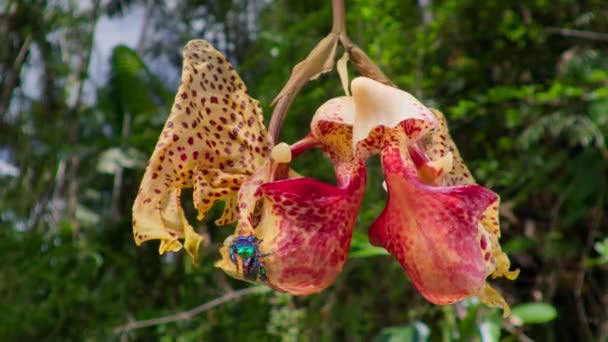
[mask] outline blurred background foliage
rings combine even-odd
[[[367,243],[366,229],[382,209],[385,201],[377,158],[371,160],[368,190],[359,218],[350,258],[335,284],[320,294],[299,298],[267,291],[232,300],[189,319],[116,334],[113,329],[130,321],[160,317],[191,308],[248,285],[229,278],[211,265],[219,256],[217,249],[231,228],[216,229],[212,223],[220,207],[196,227],[209,238],[197,269],[183,253],[158,257],[156,243],[134,247],[129,214],[145,165],[167,116],[179,79],[181,49],[190,38],[206,38],[227,55],[265,109],[286,81],[293,66],[331,29],[331,3],[327,0],[296,1],[278,0],[137,0],[51,1],[5,0],[0,2],[0,296],[0,335],[3,340],[46,340],[273,341],[360,341],[606,341],[608,337],[608,152],[604,141],[608,130],[608,8],[604,0],[515,1],[429,0],[346,1],[348,33],[399,86],[447,114],[453,135],[478,182],[502,194],[502,244],[521,274],[518,280],[494,282],[513,306],[513,318],[503,321],[498,311],[480,305],[474,298],[452,306],[432,306],[416,293],[396,261]],[[342,92],[337,74],[331,73],[307,85],[292,107],[281,138],[290,143],[307,134],[310,117],[322,102]],[[138,44],[114,46],[110,58],[95,62],[91,52],[107,33],[96,28],[100,20],[117,20],[136,10],[143,11],[142,20],[120,24],[142,27]],[[332,166],[316,151],[298,157],[293,167],[303,174],[334,182]],[[101,77],[92,75],[92,63],[104,63],[108,69]]]

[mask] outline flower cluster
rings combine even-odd
[[[258,102],[250,97],[243,82],[224,56],[205,41],[194,40],[185,47],[182,80],[171,112],[147,167],[133,210],[133,227],[136,244],[153,239],[161,240],[160,253],[179,250],[184,247],[196,263],[201,238],[186,219],[181,204],[181,190],[192,186],[194,204],[201,220],[216,202],[225,201],[225,210],[216,225],[237,222],[235,232],[225,242],[220,251],[222,258],[216,265],[233,277],[265,284],[279,291],[300,295],[315,293],[329,286],[343,268],[366,185],[366,158],[380,154],[388,198],[386,207],[368,231],[371,244],[386,248],[400,263],[415,286],[426,299],[437,304],[448,304],[475,295],[490,306],[502,307],[508,315],[508,303],[485,281],[488,276],[515,279],[519,271],[509,271],[509,259],[499,246],[498,195],[475,183],[449,134],[445,118],[440,112],[428,109],[410,94],[363,77],[351,81],[352,95],[331,99],[320,106],[312,119],[310,133],[300,141],[289,146],[283,143],[274,146],[265,128]],[[300,176],[288,167],[290,160],[310,148],[321,148],[334,164],[337,186]]]

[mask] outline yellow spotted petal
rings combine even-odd
[[[184,246],[186,250],[191,257],[195,264],[198,265],[198,255],[200,244],[203,240],[202,236],[196,233],[192,227],[188,225],[185,228],[185,237]]]
[[[447,186],[477,184],[464,162],[455,143],[452,138],[449,132],[446,118],[441,112],[435,109],[431,109],[432,113],[437,120],[437,124],[422,140],[423,149],[430,160],[434,161],[452,153],[451,162],[452,166],[450,170],[441,181],[441,185]]]
[[[236,218],[236,195],[243,181],[264,163],[269,153],[270,139],[264,126],[262,114],[258,101],[250,97],[242,80],[224,56],[204,40],[193,40],[183,49],[183,64],[181,84],[177,93],[172,109],[144,174],[138,195],[133,206],[133,229],[137,245],[147,240],[161,239],[160,253],[179,250],[182,246],[178,239],[186,239],[187,251],[195,258],[201,238],[196,234],[185,218],[181,204],[180,189],[194,187],[194,204],[201,220],[217,201],[227,201],[224,213],[217,224],[232,223]]]
[[[486,283],[483,286],[481,290],[477,293],[477,297],[485,304],[491,307],[495,307],[503,309],[503,318],[509,317],[511,313],[511,310],[509,305],[502,296],[499,292],[498,292],[492,287]]]

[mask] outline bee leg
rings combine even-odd
[[[261,262],[259,262],[259,276],[262,281],[266,281],[268,280],[266,272],[266,270],[263,263]]]
[[[258,254],[258,257],[261,258],[269,256],[275,253],[276,252],[268,252],[270,253],[265,253],[261,254],[263,253]]]

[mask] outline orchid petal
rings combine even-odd
[[[184,238],[189,253],[196,259],[201,238],[188,223],[181,206],[180,189],[194,186],[194,203],[201,220],[216,202],[222,200],[227,201],[224,213],[217,223],[222,225],[236,220],[236,194],[244,180],[263,164],[269,153],[270,140],[264,125],[259,103],[248,95],[245,85],[224,56],[204,40],[193,40],[183,49],[184,58],[181,83],[171,111],[143,177],[139,192],[133,207],[133,229],[137,245],[147,240],[161,239],[160,253],[167,251],[178,251],[182,246],[178,239]]]
[[[428,166],[437,168],[439,161],[444,159],[449,156],[452,161],[453,167],[448,170],[448,172],[437,176],[436,182],[440,185],[446,186],[476,184],[476,182],[463,160],[450,134],[445,116],[439,110],[431,109],[438,123],[428,135],[422,139],[422,144],[424,152],[429,159],[433,159],[436,161],[428,161],[423,168]],[[492,265],[492,278],[504,276],[513,281],[519,274],[519,270],[509,271],[510,266],[510,262],[507,256],[501,249],[498,239],[500,237],[499,214],[498,210],[500,202],[500,198],[499,197],[485,210],[480,219],[479,231],[481,235],[485,235],[489,247],[486,253],[490,253],[490,258]],[[421,174],[421,168],[419,168],[417,173]]]
[[[436,121],[431,111],[410,94],[397,88],[390,87],[365,77],[358,77],[351,82],[351,89],[355,106],[355,116],[354,120],[352,145],[354,149],[367,149],[370,153],[374,153],[390,142],[402,138],[408,139],[403,142],[409,145],[409,141],[413,141],[436,125]]]
[[[356,216],[362,196],[362,190],[355,196],[345,190],[308,178],[293,179],[268,183],[261,186],[263,205],[260,224],[255,228],[255,237],[261,241],[258,252],[269,255],[262,259],[268,278],[266,284],[277,290],[291,294],[304,295],[321,291],[332,283],[343,267],[350,244]],[[239,278],[244,277],[236,271],[234,265],[229,259],[228,248],[231,240],[227,240],[221,251],[223,259],[217,265],[229,274]]]
[[[326,102],[321,106],[317,110],[311,121],[311,133],[323,146],[325,151],[332,159],[342,161],[348,161],[354,159],[354,154],[351,145],[353,125],[355,118],[355,109],[352,97],[343,96],[331,99]]]
[[[486,267],[478,239],[478,222],[481,215],[497,198],[496,194],[482,187],[474,185],[454,187],[434,187],[426,185],[420,181],[415,170],[405,163],[399,149],[395,147],[382,150],[382,164],[389,195],[387,206],[381,216],[372,226],[369,233],[371,243],[383,246],[398,259],[416,287],[427,300],[437,304],[448,304],[465,298],[480,291],[484,284],[487,274]]]
[[[458,185],[477,184],[461,156],[457,147],[450,134],[445,116],[439,111],[435,109],[431,109],[432,113],[436,119],[437,125],[425,136],[421,140],[422,148],[429,160],[439,160],[449,154],[452,154],[451,158],[453,167],[442,178],[439,185],[449,186]]]

